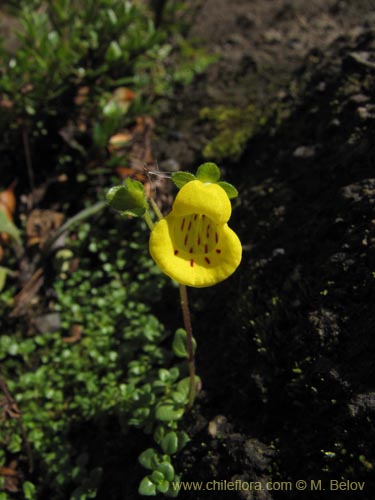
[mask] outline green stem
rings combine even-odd
[[[146,210],[145,215],[144,213],[143,217],[147,225],[151,232],[153,230],[154,226],[154,224],[151,218],[150,214],[148,210]]]
[[[193,338],[191,322],[189,306],[188,302],[187,289],[185,285],[179,284],[180,295],[181,305],[183,316],[184,324],[187,335],[188,367],[189,365],[189,385],[188,404],[188,408],[192,407],[194,402],[196,393],[195,370],[195,360],[193,342]]]
[[[151,195],[150,198],[151,205],[156,215],[159,220],[163,219],[163,215],[157,204],[154,199],[153,199]]]
[[[99,212],[102,211],[107,204],[105,201],[101,201],[81,211],[74,216],[69,219],[60,227],[56,231],[47,241],[44,246],[42,252],[44,256],[48,255],[53,245],[60,236],[64,233],[72,228],[76,224],[81,222]]]

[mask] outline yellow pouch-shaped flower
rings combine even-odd
[[[149,246],[151,255],[160,269],[167,275],[179,283],[194,287],[207,287],[222,281],[231,275],[236,269],[241,261],[242,249],[240,240],[227,224],[231,214],[231,203],[226,193],[219,185],[212,183],[204,183],[198,180],[193,180],[184,185],[177,195],[170,214],[157,223],[151,233]]]

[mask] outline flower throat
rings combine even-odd
[[[205,215],[196,214],[192,214],[180,218],[179,222],[176,222],[174,234],[175,248],[175,256],[180,251],[184,251],[190,254],[206,254],[211,252],[217,245],[219,241],[219,237],[216,224],[209,218]]]

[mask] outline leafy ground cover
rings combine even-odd
[[[187,83],[212,60],[205,53],[197,54],[182,37],[185,8],[166,5],[162,16],[145,3],[112,1],[67,3],[63,0],[56,2],[26,2],[10,7],[1,14],[16,25],[19,33],[12,46],[4,44],[1,54],[2,69],[0,82],[2,143],[1,250],[1,286],[2,332],[0,341],[2,406],[1,451],[1,498],[95,498],[100,484],[106,484],[107,469],[120,451],[125,453],[117,465],[118,477],[122,477],[128,454],[145,477],[139,489],[149,495],[157,491],[174,495],[170,482],[178,478],[169,459],[187,443],[188,435],[178,428],[187,396],[184,333],[172,322],[165,326],[152,310],[161,299],[166,282],[147,255],[147,230],[105,209],[104,192],[116,180],[131,175],[147,181],[143,168],[153,162],[149,138],[160,103],[169,98],[174,86]],[[131,429],[140,429],[150,436],[143,447],[124,444]],[[135,493],[142,478],[141,472],[128,486]],[[105,495],[116,497],[118,485],[105,487]]]

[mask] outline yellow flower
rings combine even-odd
[[[204,287],[211,286],[225,279],[235,271],[241,261],[242,249],[240,240],[227,224],[231,214],[231,203],[226,193],[219,185],[211,183],[204,183],[198,180],[193,180],[184,185],[177,195],[170,214],[157,223],[151,233],[149,246],[151,255],[160,269],[167,275],[181,284],[194,287]]]

